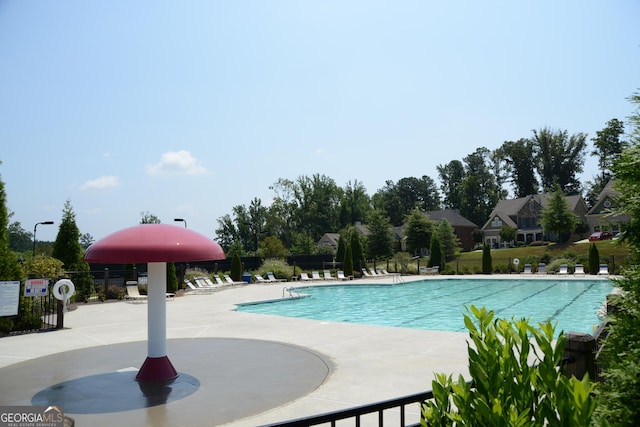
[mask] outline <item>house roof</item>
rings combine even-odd
[[[466,218],[460,215],[459,210],[450,209],[443,210],[431,211],[423,212],[432,220],[438,222],[444,219],[448,221],[453,227],[469,227],[478,228],[478,226]]]
[[[587,215],[597,214],[610,209],[610,207],[604,206],[603,207],[603,203],[608,199],[614,198],[620,196],[621,194],[615,187],[615,182],[612,178],[605,186],[602,191],[598,195],[594,204],[589,211]]]

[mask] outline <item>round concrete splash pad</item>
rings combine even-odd
[[[146,342],[115,344],[60,353],[0,368],[0,405],[59,405],[77,423],[95,426],[132,425],[179,425],[202,426],[219,425],[250,416],[283,405],[307,394],[323,383],[331,371],[331,362],[323,356],[304,348],[268,341],[225,338],[169,339],[167,351],[180,376],[172,381],[152,384],[140,383],[134,380],[137,368],[142,362],[146,353]]]

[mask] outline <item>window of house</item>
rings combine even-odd
[[[502,222],[500,218],[498,217],[494,217],[494,218],[491,225],[492,225],[493,228],[497,228],[502,226]]]

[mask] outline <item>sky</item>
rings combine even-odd
[[[627,98],[640,89],[640,3],[634,0],[590,1],[267,1],[113,1],[79,0],[52,1],[0,0],[0,177],[5,185],[8,209],[25,230],[31,232],[37,222],[52,220],[56,224],[37,226],[37,240],[54,241],[66,201],[71,202],[81,234],[89,233],[96,240],[139,223],[143,213],[153,214],[166,224],[183,217],[188,227],[214,239],[219,218],[258,197],[267,207],[275,194],[269,187],[281,178],[294,180],[301,176],[326,175],[341,187],[358,180],[371,196],[390,180],[428,175],[439,185],[436,166],[461,159],[482,146],[494,151],[505,141],[531,137],[533,130],[545,127],[588,135],[588,141],[613,118],[626,120],[635,110]],[[589,181],[598,171],[595,160],[588,158],[582,178]]]

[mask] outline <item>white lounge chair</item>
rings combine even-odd
[[[559,268],[558,274],[563,275],[567,275],[568,273],[568,266],[563,264],[564,265],[560,265]]]
[[[267,272],[267,276],[269,281],[272,282],[282,282],[287,281],[284,279],[280,279],[276,278],[273,272]]]
[[[344,275],[344,271],[337,271],[337,278],[340,280],[352,280],[353,278],[353,276],[346,276]]]
[[[373,276],[366,270],[368,269],[362,268],[362,272],[364,277],[369,278],[373,278]]]
[[[257,283],[262,284],[268,284],[272,283],[272,281],[264,278],[261,275],[257,274],[253,276],[255,277]]]
[[[301,281],[310,281],[312,280],[311,276],[310,278],[306,272],[302,272],[301,271],[300,276]]]
[[[214,284],[209,277],[204,277],[202,279],[208,287],[212,287],[215,288],[219,286],[219,285]]]
[[[223,277],[224,277],[224,279],[228,285],[249,284],[247,282],[243,281],[234,281],[230,276],[225,274]]]
[[[545,263],[539,263],[538,265],[537,274],[544,275],[546,275],[547,274],[546,265]]]
[[[216,287],[211,283],[210,279],[208,284],[203,277],[197,277],[195,278],[194,279],[195,283],[198,288],[211,288]]]
[[[312,271],[312,280],[319,280],[317,281],[321,280],[321,278],[318,271]]]
[[[532,268],[531,264],[525,264],[524,267],[523,274],[532,274]]]
[[[189,289],[187,291],[190,293],[206,293],[211,292],[215,289],[213,288],[205,288],[199,287],[195,285],[190,281],[185,279],[185,283]]]
[[[608,265],[606,264],[600,264],[599,267],[598,275],[609,275]]]
[[[331,276],[331,274],[330,270],[324,270],[323,275],[323,279],[326,280],[335,280],[335,278]]]
[[[585,275],[584,266],[581,264],[576,264],[574,270],[574,275],[579,275],[583,276]]]
[[[222,280],[218,274],[214,274],[214,279],[218,285],[225,285],[225,284]]]
[[[144,302],[148,299],[146,295],[140,295],[137,282],[127,282],[126,286],[126,290],[125,301],[135,302]]]

